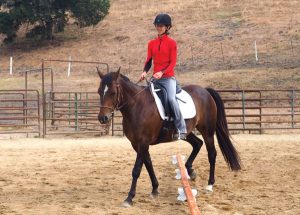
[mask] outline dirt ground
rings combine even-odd
[[[190,214],[186,203],[177,202],[177,189],[182,183],[175,179],[175,167],[171,162],[171,155],[179,153],[186,155],[192,150],[189,144],[180,141],[151,147],[151,153],[154,166],[160,185],[160,196],[156,199],[150,199],[151,184],[145,168],[143,168],[137,187],[137,194],[132,208],[122,208],[121,204],[128,193],[131,181],[131,172],[135,158],[135,154],[126,138],[106,138],[76,139],[53,139],[15,138],[8,140],[0,140],[0,214],[108,214],[112,215],[121,214],[127,215],[132,214]],[[192,187],[198,190],[197,202],[202,214],[233,214],[237,215],[246,214],[300,214],[300,134],[286,135],[233,135],[236,146],[240,153],[244,167],[242,171],[237,173],[229,171],[217,146],[218,153],[216,169],[216,182],[213,194],[206,194],[202,191],[207,182],[209,168],[206,150],[204,146],[193,164],[199,176],[195,182],[190,182]]]

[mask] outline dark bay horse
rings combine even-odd
[[[100,98],[100,110],[98,117],[100,123],[104,124],[109,122],[115,110],[120,110],[123,117],[123,127],[124,133],[131,143],[133,148],[137,154],[135,163],[132,172],[132,184],[128,195],[123,204],[125,206],[131,206],[136,190],[137,181],[140,175],[143,164],[144,164],[149,174],[152,184],[153,189],[151,193],[153,197],[158,195],[158,181],[155,175],[149,152],[149,146],[157,144],[158,136],[163,123],[158,111],[153,97],[150,92],[149,88],[140,86],[132,82],[125,76],[120,73],[120,69],[116,72],[111,72],[103,75],[97,68],[101,81],[98,91]],[[195,127],[201,134],[204,140],[208,153],[208,158],[210,165],[208,184],[211,188],[215,181],[215,175],[214,177],[216,157],[217,153],[214,144],[214,134],[216,133],[218,142],[223,155],[227,164],[231,170],[237,171],[241,169],[240,160],[239,156],[230,139],[223,102],[219,94],[214,90],[210,88],[205,89],[195,85],[189,85],[182,88],[192,96],[196,109],[196,117],[186,120],[187,129],[188,133],[186,141],[190,143],[193,148],[191,153],[185,164],[188,173],[193,180],[196,176],[195,172],[192,168],[192,164],[204,142],[192,132]],[[168,142],[172,141],[172,131],[170,131],[161,142]]]

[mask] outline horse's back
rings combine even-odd
[[[205,127],[213,125],[215,125],[216,124],[211,122],[216,122],[217,118],[217,108],[215,102],[213,98],[207,90],[198,85],[187,85],[181,88],[183,89],[190,94],[194,102],[196,109],[197,114],[195,118],[196,122],[195,122],[198,126],[199,127]],[[214,127],[209,130],[214,130]]]
[[[187,85],[181,88],[183,89],[191,95],[196,105],[196,103],[201,103],[203,105],[210,105],[214,104],[214,100],[210,94],[206,89],[201,87],[202,86],[196,85]]]

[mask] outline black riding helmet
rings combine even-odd
[[[163,14],[158,14],[155,19],[153,23],[155,25],[161,24],[167,26],[169,28],[173,27],[172,26],[172,24],[171,17],[167,14],[161,13]]]

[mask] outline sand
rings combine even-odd
[[[155,199],[150,198],[151,182],[144,167],[138,182],[137,191],[133,207],[129,208],[120,207],[126,197],[131,183],[131,172],[135,158],[135,154],[127,138],[102,137],[98,138],[60,139],[14,138],[7,140],[0,140],[0,214],[108,214],[113,215],[120,214],[124,215],[135,214],[189,214],[187,203],[177,202],[177,189],[182,183],[175,179],[175,167],[171,163],[171,155],[179,153],[186,155],[191,151],[190,145],[181,141],[152,146],[150,150],[155,171],[160,184],[160,196]],[[237,173],[229,171],[217,145],[216,183],[212,194],[205,194],[204,189],[207,183],[209,166],[205,147],[203,146],[193,165],[198,175],[196,182],[190,182],[191,186],[198,189],[197,203],[203,215],[220,214],[300,214],[300,138],[299,134],[283,135],[234,135],[235,144],[240,153],[243,163],[243,170]]]

